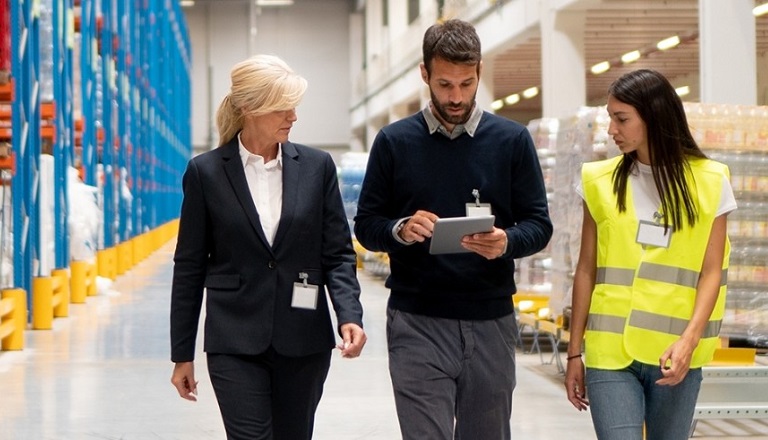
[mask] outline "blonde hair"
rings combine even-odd
[[[307,82],[304,78],[297,74],[280,58],[270,55],[256,55],[234,65],[231,71],[231,86],[230,91],[221,102],[216,115],[216,120],[219,133],[219,146],[232,139],[243,127],[243,120],[245,115],[261,115],[273,112],[294,109],[299,103],[307,87]]]

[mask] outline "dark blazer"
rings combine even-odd
[[[360,287],[356,277],[356,258],[339,189],[335,164],[328,153],[290,142],[282,144],[283,196],[281,216],[272,247],[267,241],[249,190],[236,137],[225,145],[191,159],[183,176],[184,197],[181,209],[179,234],[174,259],[171,310],[171,357],[174,362],[194,360],[195,344],[204,290],[206,301],[204,348],[205,352],[254,355],[262,353],[271,345],[278,353],[288,356],[304,356],[332,349],[336,342],[325,293],[326,288],[334,307],[339,324],[356,323],[362,327],[362,310],[359,300]],[[293,284],[300,281],[299,272],[307,272],[309,283],[320,286],[316,310],[291,308]]]

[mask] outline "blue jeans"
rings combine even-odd
[[[702,373],[700,368],[690,370],[682,382],[674,386],[659,386],[654,383],[662,377],[659,366],[640,363],[635,361],[626,368],[618,370],[587,369],[585,381],[590,405],[590,410],[598,440],[643,440],[643,424],[645,425],[647,440],[684,440],[689,438],[689,432],[702,379]]]

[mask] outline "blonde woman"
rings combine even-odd
[[[307,82],[276,56],[258,55],[236,64],[231,71],[231,89],[216,114],[221,146],[191,159],[183,177],[184,194],[174,268],[171,304],[171,358],[175,365],[171,381],[183,399],[196,400],[196,379],[193,365],[201,302],[206,301],[204,345],[209,373],[229,439],[311,439],[315,411],[321,397],[334,345],[339,348],[343,357],[356,358],[365,344],[355,255],[338,185],[335,164],[327,153],[288,141],[289,133],[297,119],[296,108],[307,87]],[[326,296],[326,290],[336,312],[340,341],[337,346]]]

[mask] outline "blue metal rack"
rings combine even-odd
[[[149,41],[162,41],[166,44],[148,44],[147,57],[153,61],[145,72],[149,80],[149,121],[148,146],[141,156],[146,166],[146,173],[140,176],[145,183],[142,199],[148,201],[147,208],[142,211],[141,225],[146,228],[154,228],[178,216],[178,210],[181,200],[181,174],[191,154],[190,93],[190,50],[188,33],[181,9],[175,1],[169,9],[167,3],[160,0],[150,0],[148,4],[149,23],[148,28]]]
[[[54,96],[56,113],[55,118],[55,134],[53,147],[54,165],[54,204],[55,264],[57,268],[64,268],[69,266],[70,259],[68,225],[69,216],[68,177],[69,170],[72,164],[72,153],[74,145],[74,126],[72,102],[73,89],[72,78],[72,53],[70,21],[72,17],[72,0],[53,0],[53,24]]]
[[[68,192],[70,170],[75,167],[86,184],[102,189],[103,235],[99,248],[107,249],[128,244],[138,236],[156,229],[177,218],[181,201],[181,174],[191,154],[190,53],[188,31],[178,2],[167,0],[52,0],[54,133],[52,153],[54,158],[54,211],[55,267],[66,268],[71,262],[68,221],[71,210]],[[12,177],[14,249],[14,285],[31,293],[33,278],[48,275],[40,273],[40,157],[42,149],[40,86],[40,37],[39,0],[11,0],[11,12],[13,100],[12,109],[12,149],[17,169]],[[75,91],[82,92],[81,108],[74,109]],[[75,127],[81,124],[80,145],[76,145]],[[131,190],[132,198],[120,197],[125,187]],[[79,36],[72,30],[77,15],[79,19]],[[81,82],[73,83],[77,66]],[[74,48],[78,43],[80,52],[76,60]],[[75,121],[78,110],[82,116]]]
[[[181,198],[181,172],[191,155],[190,94],[190,51],[188,33],[181,9],[177,3],[158,0],[139,2],[100,0],[101,40],[102,103],[103,145],[98,161],[103,167],[104,247],[108,248],[177,217]],[[119,195],[120,175],[131,188],[132,198],[130,202]],[[120,112],[110,106],[117,103]]]
[[[93,186],[97,186],[97,166],[98,162],[97,151],[98,136],[100,124],[97,120],[96,101],[97,56],[97,40],[96,7],[95,2],[86,0],[81,3],[80,33],[81,37],[80,66],[81,72],[82,114],[82,130],[80,162],[81,173],[84,183]]]
[[[39,226],[39,179],[40,135],[39,59],[38,31],[39,21],[34,12],[34,0],[18,0],[11,2],[12,75],[14,83],[12,111],[12,147],[16,162],[16,171],[12,179],[14,256],[14,285],[27,291],[28,303],[31,303],[31,278],[40,274],[34,272],[40,253]]]
[[[131,201],[123,196],[123,188],[128,186],[130,169],[128,161],[132,148],[131,111],[130,91],[131,87],[129,66],[131,45],[131,33],[132,29],[129,25],[131,21],[132,9],[128,8],[125,2],[121,1],[117,3],[117,18],[125,24],[117,26],[118,34],[116,49],[117,75],[116,100],[120,109],[117,119],[117,130],[119,134],[119,141],[116,160],[117,170],[117,217],[118,221],[116,235],[120,242],[124,242],[130,239],[132,231],[131,212]]]

